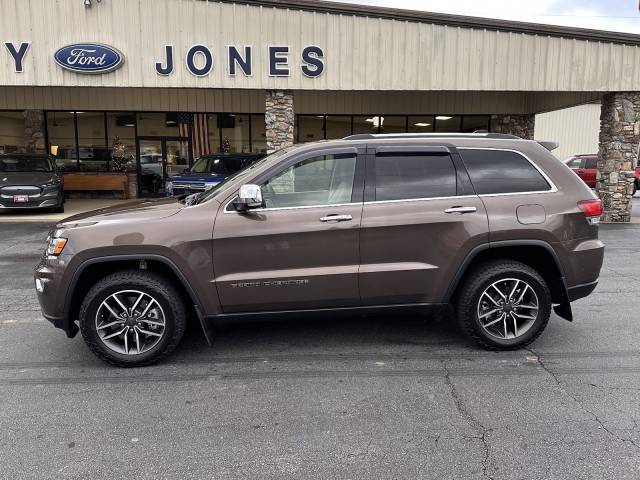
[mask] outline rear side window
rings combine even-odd
[[[503,150],[461,149],[460,151],[472,182],[477,194],[488,194],[511,193],[546,191],[551,187],[540,172],[522,155],[516,152]]]
[[[377,154],[375,167],[376,177],[376,201],[396,200],[456,196],[456,173],[450,155],[417,153],[391,153]]]

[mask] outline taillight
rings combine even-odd
[[[584,214],[590,224],[594,225],[599,223],[600,217],[602,213],[602,203],[600,199],[590,199],[588,200],[582,200],[577,202],[577,204],[580,209]]]

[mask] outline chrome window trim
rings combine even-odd
[[[370,201],[364,202],[365,205],[378,204],[384,204],[406,202],[431,201],[438,200],[448,200],[459,199],[474,198],[478,198],[478,195],[460,195],[458,196],[429,197],[417,198],[401,199],[377,201]]]
[[[484,147],[455,147],[459,150],[475,150],[498,151],[505,151],[515,153],[521,156],[531,164],[541,175],[550,186],[550,189],[546,190],[518,192],[511,192],[487,194],[479,194],[478,196],[482,198],[487,197],[521,195],[552,193],[558,192],[558,188],[555,184],[545,172],[523,152],[517,150],[504,148]],[[464,158],[462,155],[462,160],[464,164]]]
[[[239,212],[236,210],[227,210],[228,206],[237,198],[236,194],[230,201],[225,204],[223,211],[224,214],[236,213],[259,212],[264,212],[273,211],[306,209],[317,208],[344,207],[344,206],[361,205],[364,203],[362,202],[357,202],[345,203],[333,204],[313,205],[305,206],[283,207],[259,208],[254,208],[250,209],[245,212]]]

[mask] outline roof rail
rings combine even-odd
[[[500,139],[520,139],[522,138],[512,134],[490,133],[477,133],[404,133],[382,134],[355,134],[344,137],[343,140],[383,139],[389,139],[396,138],[400,139],[423,138],[477,138]]]

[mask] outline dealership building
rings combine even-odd
[[[471,132],[485,130],[534,138],[535,114],[600,101],[599,165],[600,179],[597,190],[605,206],[604,220],[629,221],[630,200],[640,132],[640,36],[628,34],[308,0],[216,1],[194,0],[15,0],[3,8],[0,55],[0,152],[29,151],[50,152],[65,175],[65,189],[82,196],[120,194],[130,197],[160,195],[167,176],[180,172],[204,154],[220,152],[268,153],[293,143],[331,139],[361,133]]]

